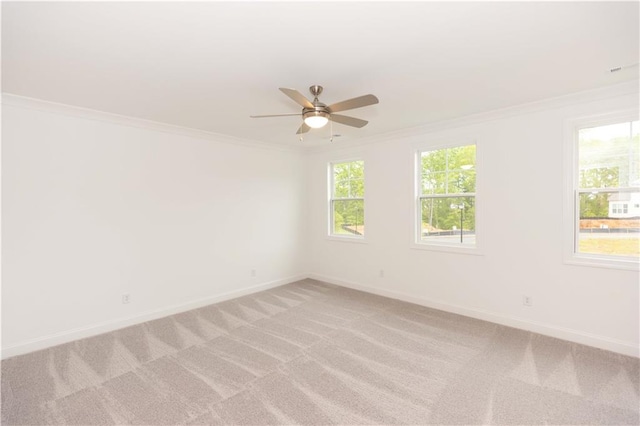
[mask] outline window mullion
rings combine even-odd
[[[458,198],[471,197],[475,197],[477,193],[473,192],[474,193],[468,192],[470,193],[464,193],[442,194],[438,194],[420,195],[419,197],[420,199],[439,198]]]
[[[640,187],[608,187],[606,188],[579,188],[576,190],[580,193],[602,193],[631,192],[640,192]]]

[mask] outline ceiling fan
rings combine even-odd
[[[312,128],[321,128],[330,121],[354,127],[360,128],[366,125],[368,121],[344,115],[334,114],[338,112],[353,109],[375,104],[379,102],[378,98],[371,94],[361,96],[332,104],[328,106],[318,100],[318,96],[322,93],[324,87],[317,85],[313,85],[309,89],[314,98],[313,102],[309,101],[306,97],[296,90],[288,88],[279,88],[284,94],[303,107],[302,113],[290,113],[270,115],[265,115],[249,116],[252,118],[261,118],[291,116],[302,116],[303,122],[296,133],[300,134],[308,132]]]

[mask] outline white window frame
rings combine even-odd
[[[604,126],[629,121],[638,121],[639,110],[635,109],[614,112],[566,120],[564,127],[564,194],[564,230],[563,234],[564,244],[564,263],[574,265],[640,271],[640,261],[632,257],[616,256],[602,254],[578,253],[577,248],[579,233],[579,193],[588,191],[588,189],[579,189],[579,130],[585,128]],[[600,192],[621,192],[636,191],[632,188],[619,187],[611,190],[605,189],[599,189]]]
[[[481,246],[481,230],[482,226],[481,215],[481,204],[478,203],[478,199],[481,177],[481,158],[479,145],[477,141],[464,138],[451,142],[442,142],[434,144],[421,144],[414,148],[412,157],[413,165],[414,187],[412,204],[413,202],[412,241],[410,247],[415,249],[436,251],[470,255],[484,255]],[[464,245],[456,243],[451,243],[432,241],[426,241],[422,240],[421,231],[421,222],[422,214],[421,207],[422,169],[421,154],[424,152],[433,151],[464,146],[475,145],[476,149],[476,155],[474,168],[476,172],[476,185],[474,193],[463,193],[467,196],[473,196],[475,205],[475,235],[476,241],[474,246]],[[447,194],[448,197],[458,195],[456,194]]]
[[[333,231],[334,217],[334,213],[333,202],[336,200],[363,200],[363,223],[366,224],[366,170],[366,161],[360,157],[356,158],[353,158],[331,161],[327,164],[328,184],[328,200],[327,204],[328,208],[328,212],[327,216],[328,220],[327,227],[327,239],[336,241],[366,243],[366,229],[364,235],[335,234]],[[360,160],[363,164],[364,171],[363,178],[363,186],[365,195],[363,197],[347,198],[334,198],[334,192],[335,188],[334,181],[334,165],[355,162]]]

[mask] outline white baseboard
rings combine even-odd
[[[54,346],[120,329],[133,325],[179,313],[250,294],[277,287],[307,278],[307,275],[299,275],[264,283],[234,291],[223,293],[210,297],[146,312],[129,317],[104,322],[62,332],[34,339],[22,341],[2,348],[1,357],[3,359],[43,349]]]
[[[311,273],[307,277],[320,281],[395,299],[465,316],[487,321],[540,334],[607,350],[629,356],[640,357],[640,347],[632,343],[613,339],[576,330],[499,314],[487,311],[459,306],[415,296],[404,293],[376,288],[319,274]]]

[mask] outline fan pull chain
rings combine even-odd
[[[302,142],[304,141],[302,132],[300,135],[299,141]],[[304,124],[304,117],[302,117],[302,124]]]
[[[333,142],[333,120],[330,120],[330,142]]]

